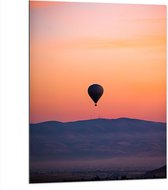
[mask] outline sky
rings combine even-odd
[[[166,6],[158,5],[109,4],[95,3],[45,2],[39,2],[31,1],[30,4],[30,123],[36,123],[51,120],[61,121],[63,122],[99,118],[116,118],[125,117],[164,122],[166,121]],[[96,107],[88,95],[87,90],[89,85],[97,83],[103,86],[104,92]]]

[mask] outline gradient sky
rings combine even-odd
[[[41,2],[35,2],[31,1],[30,4],[30,122],[34,123],[48,120],[69,121],[98,118],[111,118],[126,117],[157,121],[166,121],[166,6],[154,5],[138,5],[87,3]],[[88,86],[94,83],[101,84],[104,88],[104,93],[96,108],[87,93]]]

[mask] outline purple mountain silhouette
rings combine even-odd
[[[106,167],[130,167],[134,168],[137,167],[156,168],[166,164],[166,123],[148,121],[126,118],[120,118],[118,119],[98,119],[70,122],[62,123],[64,122],[51,121],[34,124],[30,124],[30,169],[68,168],[69,167],[75,168],[76,167],[93,167],[97,168]]]

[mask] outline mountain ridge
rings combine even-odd
[[[99,118],[89,119],[83,120],[69,121],[65,122],[54,120],[50,120],[34,123],[30,123],[30,125],[42,124],[51,123],[58,123],[62,124],[71,123],[79,122],[83,122],[88,121],[86,122],[91,121],[103,121],[101,120],[106,121],[116,121],[120,120],[120,121],[122,120],[129,121],[127,120],[132,121],[137,121],[150,122],[157,123],[166,124],[166,122],[153,121],[149,120],[140,119],[136,118],[120,117],[118,118]]]
[[[29,129],[30,135],[30,164],[31,168],[37,167],[41,168],[50,166],[56,168],[63,167],[68,164],[67,168],[73,165],[76,167],[82,164],[82,167],[86,167],[95,160],[93,164],[96,167],[102,167],[106,166],[117,167],[121,166],[126,167],[133,165],[139,167],[148,167],[153,168],[160,165],[165,165],[166,157],[166,123],[124,118],[114,119],[104,119],[100,118],[98,119],[86,120],[82,121],[70,122],[65,123],[52,121],[35,124],[31,124]]]

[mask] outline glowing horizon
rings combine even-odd
[[[63,122],[98,118],[116,118],[127,117],[153,121],[166,122],[166,6],[160,5],[147,5],[90,3],[50,2],[31,1],[30,4],[30,122],[35,123],[45,121],[54,120]],[[104,87],[104,92],[96,108],[87,93],[87,87],[96,82]]]

